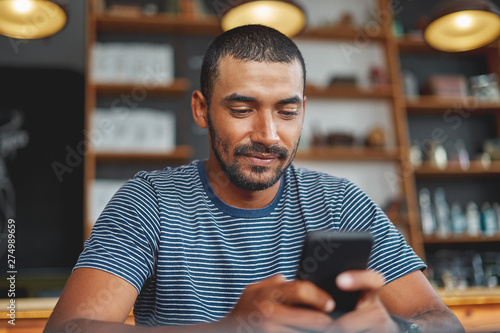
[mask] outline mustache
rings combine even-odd
[[[288,149],[284,148],[277,145],[274,145],[267,147],[265,145],[258,143],[251,143],[249,144],[243,144],[236,147],[234,153],[235,157],[248,154],[249,153],[260,153],[265,154],[276,155],[278,159],[284,159],[288,158],[289,154]]]

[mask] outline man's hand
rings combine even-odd
[[[364,270],[366,271],[350,271],[339,275],[336,280],[337,286],[341,289],[347,291],[355,291],[360,290],[363,292],[359,301],[355,309],[339,318],[328,332],[399,332],[398,326],[392,319],[380,299],[379,292],[384,284],[384,278],[380,274],[373,271]]]
[[[282,275],[276,275],[260,282],[248,286],[243,292],[238,302],[228,316],[221,321],[225,329],[235,332],[323,332],[333,325],[333,320],[326,314],[333,310],[334,304],[332,299],[327,293],[308,281],[286,281]]]

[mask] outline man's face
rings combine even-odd
[[[282,63],[271,63],[237,60],[231,57],[225,57],[219,64],[219,77],[215,84],[207,117],[211,149],[220,167],[235,185],[245,190],[255,191],[267,189],[276,183],[294,158],[301,132],[305,108],[303,93],[303,76],[302,69],[298,61],[290,64]]]

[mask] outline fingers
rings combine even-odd
[[[391,318],[383,306],[374,303],[367,307],[362,311],[353,311],[344,315],[338,319],[328,332],[380,332],[382,333],[399,332],[398,326],[396,324]]]
[[[284,306],[282,308],[283,311],[279,310],[275,315],[275,318],[278,319],[278,322],[286,323],[286,326],[291,328],[298,329],[302,329],[307,328],[307,332],[323,332],[333,325],[333,320],[325,313],[305,308]],[[281,332],[281,330],[277,330],[272,332]]]
[[[324,332],[334,321],[324,312],[331,312],[334,307],[333,301],[329,295],[309,281],[288,281],[281,275],[276,275],[269,278],[248,286],[243,292],[240,299],[231,312],[224,320],[223,324],[229,327],[249,327],[259,332],[281,332],[303,330],[310,332]]]
[[[347,291],[353,291],[357,290],[368,291],[374,291],[380,289],[384,285],[385,281],[384,277],[379,273],[374,271],[366,270],[354,270],[345,272],[337,276],[336,281],[337,286],[341,289]]]
[[[334,301],[328,293],[321,289],[311,282],[295,280],[286,283],[283,287],[283,298],[281,302],[288,305],[297,305],[309,307],[324,312],[331,312],[334,307]]]
[[[353,291],[358,290],[363,291],[362,296],[358,302],[355,310],[344,315],[335,322],[335,331],[348,332],[397,332],[397,328],[380,300],[378,295],[380,288],[384,285],[385,281],[384,277],[379,272],[364,270],[354,270],[340,274],[336,280],[337,286],[341,289],[347,291]]]
[[[283,275],[278,274],[247,287],[248,291],[253,291],[261,293],[271,300],[285,305],[309,307],[324,312],[331,312],[334,307],[334,302],[330,295],[311,282],[307,281],[293,280],[295,281],[287,281]]]

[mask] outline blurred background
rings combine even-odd
[[[220,19],[224,9],[235,7],[235,1],[209,0],[115,0],[72,1],[62,4],[68,20],[60,32],[42,39],[19,39],[0,35],[0,268],[7,272],[8,237],[7,220],[14,219],[16,226],[16,298],[58,298],[95,220],[115,191],[138,171],[159,169],[208,158],[207,133],[193,123],[190,107],[191,92],[199,87],[199,73],[204,52],[215,36],[221,32]],[[436,1],[316,0],[296,0],[307,15],[307,27],[293,38],[303,53],[307,68],[307,111],[295,164],[350,179],[360,187],[383,209],[419,255],[428,263],[427,276],[443,297],[481,297],[497,295],[493,303],[500,304],[498,281],[500,277],[500,163],[498,75],[500,71],[500,46],[497,40],[477,49],[461,52],[438,51],[424,41],[424,31],[432,21]],[[0,282],[1,298],[7,298],[8,280]]]

